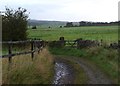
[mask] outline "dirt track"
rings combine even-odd
[[[63,60],[59,59],[56,59],[55,64],[55,74],[53,84],[58,84],[56,85],[65,84],[73,84],[74,76],[74,72],[72,68],[66,61],[62,59]]]
[[[83,59],[77,59],[73,57],[71,58],[75,63],[79,64],[81,68],[83,68],[84,71],[88,77],[88,81],[84,84],[113,84],[111,80],[108,78],[106,76],[101,70],[94,65],[89,63]],[[65,76],[60,76],[59,79],[56,84],[58,83],[61,84],[72,84],[73,80],[72,82],[73,79],[71,78],[75,78],[72,76],[74,76],[74,72],[73,71],[75,70],[69,69],[72,67],[68,66],[66,66],[68,65],[64,62],[61,63],[57,62],[57,65],[59,65],[56,69],[57,73],[59,69],[60,70],[63,71]],[[57,78],[59,76],[56,76],[56,80]],[[62,67],[60,67],[61,64]],[[59,57],[61,57],[60,55]],[[61,73],[62,75],[62,72]]]
[[[112,84],[112,81],[108,78],[106,76],[101,70],[100,72],[100,69],[91,64],[91,65],[86,62],[82,59],[78,59],[80,60],[75,60],[84,70],[87,75],[89,80],[88,79],[87,84]]]

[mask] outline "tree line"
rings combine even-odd
[[[90,22],[86,21],[77,22],[80,24],[78,25],[73,24],[73,22],[67,22],[65,26],[63,27],[73,27],[86,26],[107,26],[114,25],[118,25],[119,21],[111,22],[107,23],[109,22]]]
[[[11,9],[6,7],[5,13],[6,14],[2,15],[2,40],[5,41],[13,41],[26,40],[27,38],[27,34],[28,36],[27,31],[28,21],[28,17],[27,10],[23,8],[20,7],[16,10]],[[72,27],[87,26],[99,26],[114,25],[118,25],[119,22],[118,21],[114,22],[109,22],[111,23],[105,22],[94,22],[83,21],[79,22],[79,25],[74,25],[73,22],[67,22],[65,26],[63,27]],[[32,28],[34,29],[38,28],[36,27],[36,26]],[[59,27],[62,28],[62,26]]]

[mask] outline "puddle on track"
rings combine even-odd
[[[72,79],[71,81],[72,76],[70,68],[64,63],[60,62],[56,62],[55,65],[55,74],[53,84],[58,84],[56,85],[65,84],[71,84]]]

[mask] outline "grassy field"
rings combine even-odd
[[[2,71],[2,76],[3,84],[48,84],[52,83],[54,72],[54,68],[53,57],[49,52],[47,49],[43,49],[43,51],[39,54],[36,53],[33,61],[32,62],[31,55],[24,55],[16,56],[12,58],[12,63],[10,66],[8,63],[8,58],[3,58],[2,61],[2,66],[3,64]]]
[[[39,28],[34,30],[30,29],[26,32],[28,32],[28,38],[39,38],[45,40],[57,40],[60,38],[58,37],[64,36],[65,38],[65,39],[69,40],[73,40],[78,38],[89,39],[95,40],[99,40],[103,39],[103,41],[108,42],[114,42],[118,40],[118,26],[86,26],[84,27],[78,27],[62,28]]]
[[[47,84],[51,83],[51,82],[53,78],[53,62],[54,60],[49,52],[45,48],[42,53],[38,54],[35,55],[35,58],[33,62],[32,63],[30,55],[25,55],[17,56],[13,57],[13,62],[10,69],[12,70],[8,71],[8,59],[2,59],[3,65],[3,83],[6,84]],[[88,39],[95,40],[99,40],[103,39],[104,42],[108,43],[113,42],[117,42],[118,38],[118,26],[90,26],[88,27],[80,27],[62,28],[46,28],[30,29],[26,32],[28,32],[28,38],[39,38],[45,40],[57,40],[60,38],[58,37],[64,36],[66,40],[74,40],[78,38]],[[92,62],[100,68],[117,83],[118,75],[118,54],[117,50],[111,49],[106,49],[102,47],[93,47],[95,48],[83,49],[67,48],[54,48],[50,49],[50,51],[52,54],[59,55],[74,56],[80,58],[80,57],[83,58],[87,59]],[[27,49],[19,48],[19,49],[15,47],[15,49],[13,49],[13,52],[16,52],[25,50]],[[7,54],[7,48],[4,48],[3,50],[3,54]],[[28,46],[27,50],[30,49]]]

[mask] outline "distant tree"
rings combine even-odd
[[[62,28],[62,26],[59,27]]]
[[[74,25],[74,27],[78,27],[78,25]]]
[[[27,10],[23,8],[20,7],[16,10],[11,9],[6,7],[6,9],[5,13],[2,18],[2,40],[5,41],[11,41],[9,40],[13,41],[22,40],[26,40],[27,38],[27,32],[26,34],[27,28],[27,21],[28,15],[26,13]]]
[[[73,23],[71,22],[67,22],[65,27],[73,27]]]
[[[47,28],[52,28],[50,26]]]
[[[32,29],[37,29],[37,27],[35,26],[33,26]]]
[[[85,26],[86,24],[86,22],[85,21],[81,21],[80,23],[79,21],[79,26]]]

